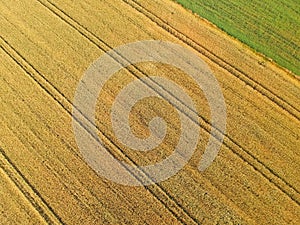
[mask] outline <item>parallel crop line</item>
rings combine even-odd
[[[0,166],[10,179],[16,186],[18,189],[34,208],[48,224],[64,224],[62,220],[47,203],[39,193],[30,183],[27,179],[7,156],[4,150],[0,147]]]
[[[66,147],[71,154],[79,160],[84,162],[85,163],[82,158],[74,148],[54,130],[52,129],[50,125],[47,124],[47,121],[43,120],[40,115],[39,115],[34,111],[30,108],[30,105],[28,105],[30,112],[32,113],[40,120],[44,123],[43,125],[58,138]],[[58,179],[65,188],[68,189],[68,187],[64,181],[57,172],[55,172],[53,168],[45,162],[45,167],[52,171],[54,176]],[[165,206],[163,202],[158,198],[162,198],[166,199],[168,196],[163,193],[161,193],[155,192],[161,195],[154,196],[159,200],[160,204],[161,203]],[[81,200],[79,199],[77,195],[71,192],[72,195],[77,201],[86,206],[86,208],[89,208],[89,206]],[[100,205],[101,199],[99,197],[89,190],[87,190],[94,198],[98,200]],[[35,136],[38,139],[42,142],[43,140],[39,138],[39,137],[38,133],[31,129],[30,130]],[[18,135],[11,127],[7,126],[16,136]],[[21,143],[25,146],[27,146],[27,145],[24,141],[20,139]],[[40,88],[45,91],[41,85],[35,81]],[[10,87],[13,91],[17,93],[18,91],[10,86]],[[31,142],[28,142],[30,148],[34,148],[35,147],[29,143]],[[82,182],[78,180],[77,181],[83,186],[84,186]],[[111,189],[115,194],[118,194],[115,190]],[[39,157],[43,157],[42,155],[38,153]],[[66,169],[70,171],[70,170],[66,165]],[[98,176],[96,172],[92,170],[92,172],[93,172]],[[54,101],[59,104],[61,103],[57,102],[54,98]],[[60,159],[59,161],[62,165],[63,164]],[[8,103],[6,104],[9,104],[13,109],[13,106]],[[8,56],[12,58],[12,57],[13,56],[9,55]],[[153,195],[154,195],[151,191],[149,192]],[[63,108],[66,112],[68,111],[67,110]],[[171,204],[170,207],[174,207]],[[26,122],[22,120],[25,124]],[[53,99],[53,96],[50,97]]]
[[[48,122],[43,121],[44,123],[43,125],[59,138],[60,141],[65,144],[67,148],[74,156],[80,160],[82,160],[77,152],[62,138],[46,123]],[[30,148],[35,149],[34,145],[31,144],[30,141],[26,142],[22,139],[27,138],[25,137],[21,138],[17,132],[8,124],[7,123],[7,128],[16,136],[17,136],[20,141],[26,148]],[[59,176],[57,172],[53,171],[56,170],[47,164],[49,163],[44,163],[44,166],[51,171],[54,176],[59,180],[66,190],[67,190],[67,186],[65,181]],[[40,138],[38,133],[30,128],[29,127],[29,131],[41,142],[43,142],[44,141]],[[79,199],[77,195],[71,192],[70,192],[75,199],[87,208],[89,208],[86,204]],[[30,112],[34,114],[37,118],[41,120],[41,118],[37,113],[33,111],[29,107]],[[14,105],[12,105],[4,100],[0,98],[0,100],[4,101],[11,109],[14,109]],[[18,113],[15,114],[20,117],[22,121],[26,124],[26,122],[22,119],[22,115]],[[98,200],[97,196],[93,195],[88,189],[87,191],[94,197]],[[38,153],[36,153],[39,157],[43,159],[43,158],[42,154]],[[10,86],[11,90],[12,90],[17,93],[17,91]],[[59,161],[62,165],[63,164],[60,159]],[[68,170],[70,169],[64,165]],[[54,101],[57,103],[56,99]],[[10,54],[9,57],[11,57]],[[39,87],[41,87],[40,84]],[[78,182],[82,183],[79,181],[78,181]]]
[[[72,103],[55,87],[38,71],[9,44],[5,39],[0,36],[0,40],[3,42],[1,47],[37,84],[49,95],[72,117]],[[188,213],[182,206],[159,185],[157,184],[150,186],[145,186],[146,189],[160,202],[183,224],[197,224],[200,222]],[[137,164],[124,153],[122,149],[118,147],[119,146],[111,141],[103,132],[99,130],[102,136],[106,143],[110,143],[120,155],[131,163],[137,166]],[[94,134],[90,133],[89,129],[84,125],[76,118],[75,119],[93,138],[97,139]],[[144,171],[140,171],[140,175],[133,174],[138,180],[141,175],[145,177],[145,179],[151,179]],[[115,155],[114,151],[110,151],[111,155]],[[91,125],[94,123],[89,121]],[[129,168],[123,167],[127,170]],[[128,170],[131,174],[133,172]]]
[[[178,39],[191,47],[214,63],[242,81],[246,84],[250,86],[255,90],[257,90],[260,94],[264,96],[287,112],[299,121],[300,119],[300,111],[281,97],[276,94],[265,86],[257,82],[249,75],[232,65],[228,63],[223,59],[218,56],[212,52],[204,46],[200,44],[172,26],[168,24],[162,19],[150,11],[134,0],[121,0],[130,6],[134,9],[139,12],[163,29]]]
[[[299,192],[283,178],[279,175],[273,170],[262,162],[250,152],[244,148],[230,137],[225,134],[224,144],[235,154],[237,155],[244,161],[250,165],[258,172],[264,176],[268,181],[276,186],[280,190],[288,196],[294,201],[298,204],[300,204],[300,200]],[[114,49],[111,47],[94,34],[89,31],[84,27],[55,5],[48,1],[46,1],[50,3],[41,3],[46,7],[75,29],[81,34],[103,51],[108,51]],[[195,115],[201,119],[201,124],[199,124],[198,120],[192,117],[185,112],[178,108],[179,110],[197,124],[198,124],[210,135],[210,125],[208,120],[200,115]],[[153,84],[157,86],[168,94],[175,98],[179,103],[183,105],[190,110],[185,104],[178,99],[171,93],[163,88],[157,83],[153,82]],[[156,88],[146,83],[146,85],[154,90],[164,97]],[[142,74],[146,75],[135,66],[133,66],[135,70]],[[135,72],[128,68],[131,73],[138,78]],[[49,7],[46,5],[50,4]],[[38,0],[39,2],[42,0]],[[193,111],[193,113],[197,113]],[[117,59],[114,60],[118,61]]]
[[[43,88],[44,89],[48,92],[48,94],[51,94],[51,96],[63,106],[63,108],[69,112],[70,112],[70,111],[66,109],[65,104],[72,104],[65,98],[66,97],[62,95],[64,94],[59,93],[60,99],[59,101],[57,98],[58,97],[53,96],[51,93],[53,90],[54,88],[54,93],[57,92],[59,92],[56,88],[51,85],[49,81],[44,77],[42,78],[47,81],[45,82],[49,84],[50,84],[52,90],[50,93],[49,90],[50,89],[45,88],[47,89]],[[87,35],[83,33],[81,33],[83,32],[79,30],[79,32],[85,36]],[[41,85],[40,81],[39,81],[35,79],[35,81]],[[38,76],[42,76],[37,70]],[[95,44],[88,36],[87,38]],[[168,197],[172,198],[169,196],[168,196],[165,192],[167,199]],[[97,45],[97,42],[96,44],[97,46],[101,48],[101,47]],[[64,102],[63,104],[60,102]],[[77,28],[74,29],[78,30]],[[29,63],[27,62],[26,62],[27,64]],[[25,68],[23,67],[22,67],[23,69]],[[165,205],[164,202],[163,204]],[[72,27],[74,27],[73,25]],[[49,88],[49,86],[47,87]],[[43,83],[42,84],[43,86]]]
[[[287,38],[282,35],[276,30],[274,30],[268,29],[268,25],[271,25],[265,22],[267,21],[261,18],[260,17],[258,21],[257,19],[257,22],[261,28],[264,28],[264,32],[268,33],[271,36],[275,39],[277,39],[282,40],[285,44],[289,45],[292,44],[294,48],[295,47],[297,46],[296,43],[293,42],[295,41],[291,41]],[[257,15],[254,11],[247,11],[243,10],[242,6],[240,6],[231,2],[237,10],[235,11],[243,15],[248,18],[258,19]],[[226,9],[226,12],[225,11],[224,12],[230,15],[232,11],[231,8],[227,8],[231,6],[232,5],[226,5],[226,7],[222,9]],[[229,1],[224,1],[226,0],[222,1],[226,4]],[[211,8],[208,6],[203,6],[209,8]],[[297,56],[296,59],[299,59]],[[227,16],[223,17],[226,18],[226,17]],[[222,15],[221,13],[220,15]],[[262,21],[264,22],[261,22]]]

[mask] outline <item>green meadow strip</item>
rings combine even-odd
[[[244,0],[175,0],[180,4],[212,22],[227,33],[259,52],[272,59],[281,66],[286,68],[300,76],[300,5],[299,0],[251,0],[253,1]]]

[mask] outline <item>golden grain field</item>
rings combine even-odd
[[[0,2],[0,110],[0,224],[300,224],[300,100],[300,81],[291,73],[281,68],[224,33],[207,21],[196,16],[172,1],[126,0],[96,1],[23,0],[17,1],[8,0]],[[121,45],[142,40],[161,40],[176,43],[192,51],[208,64],[219,83],[225,99],[227,111],[227,129],[220,152],[210,167],[201,174],[197,169],[199,160],[208,141],[211,127],[210,119],[211,113],[203,93],[183,71],[161,63],[140,63],[121,70],[109,80],[98,98],[96,114],[96,126],[98,134],[112,154],[121,160],[138,165],[144,165],[158,162],[171,154],[178,140],[180,127],[177,113],[166,102],[174,96],[166,90],[160,91],[160,84],[151,82],[144,87],[159,92],[162,100],[150,98],[140,102],[132,110],[130,122],[134,134],[143,138],[150,134],[146,124],[157,114],[162,116],[168,124],[168,133],[163,143],[152,151],[146,153],[133,151],[118,141],[113,132],[109,113],[116,95],[130,82],[150,75],[168,78],[178,84],[193,100],[198,112],[193,111],[182,102],[175,106],[199,127],[201,137],[192,158],[180,172],[164,181],[147,186],[134,187],[117,184],[97,174],[84,160],[77,145],[72,128],[72,113],[74,93],[79,82],[87,68],[104,53]]]

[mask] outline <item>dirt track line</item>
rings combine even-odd
[[[53,99],[72,117],[72,103],[39,72],[28,62],[4,39],[0,35],[0,40],[2,40],[2,44],[0,46],[30,77],[36,83]],[[181,223],[186,224],[199,224],[199,221],[190,214],[177,200],[170,196],[166,190],[158,184],[155,184],[150,186],[145,186],[146,189],[174,215]],[[105,142],[113,146],[115,150],[133,165],[138,165],[131,159],[114,143],[100,130],[99,130]],[[92,135],[88,128],[77,119],[75,118],[78,123],[94,138],[97,140],[93,133]],[[150,179],[144,171],[140,171],[140,175],[132,174],[137,178],[142,175],[146,179]],[[115,152],[110,151],[111,155],[115,155]],[[90,124],[94,124],[93,123],[89,121]],[[133,172],[128,170],[131,174]],[[128,167],[123,167],[126,169]]]
[[[46,202],[38,192],[29,182],[22,174],[18,169],[10,160],[5,153],[4,151],[0,146],[0,166],[19,190],[30,203],[34,208],[48,224],[64,224],[61,219]]]
[[[257,82],[253,79],[247,74],[239,69],[228,63],[223,59],[218,56],[205,47],[190,38],[180,31],[168,24],[159,17],[155,15],[150,11],[135,1],[133,0],[121,0],[142,14],[163,29],[178,39],[191,47],[217,65],[244,82],[246,84],[250,86],[264,96],[287,112],[295,118],[295,119],[300,120],[300,111],[281,97],[277,95],[272,91],[265,86]]]
[[[244,148],[227,135],[225,137],[224,144],[233,152],[237,155],[244,161],[248,164],[252,166],[255,170],[261,174],[268,180],[289,197],[298,204],[300,204],[300,200],[299,192],[283,178],[279,176],[276,172],[267,166],[256,157],[250,152]],[[111,47],[81,25],[51,2],[47,1],[48,3],[41,3],[46,7],[75,29],[81,34],[103,51],[108,51],[113,49]],[[196,115],[206,123],[204,124],[200,124],[209,135],[210,131],[210,125],[208,121],[200,115]],[[193,121],[198,124],[199,124],[198,120],[193,118],[185,112],[179,108],[180,111],[187,116]],[[146,85],[154,90],[164,97],[165,97],[162,93],[158,92],[158,90],[147,83]],[[178,100],[175,96],[172,95],[169,91],[164,89],[164,91],[171,95]],[[132,74],[138,78],[135,72],[129,69]],[[136,67],[132,66],[141,73],[145,74]],[[50,4],[50,8],[48,8],[47,4]],[[157,85],[161,88],[162,87],[158,84],[154,82]],[[180,102],[182,104],[187,108],[184,103]],[[55,12],[52,11],[55,10]]]

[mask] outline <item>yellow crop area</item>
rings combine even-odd
[[[128,0],[92,1],[66,0],[6,0],[0,2],[0,177],[0,224],[228,224],[300,224],[300,80],[291,73],[254,52],[248,47],[227,35],[206,20],[200,18],[172,1]],[[113,74],[100,91],[95,108],[95,121],[92,125],[108,152],[124,164],[141,166],[157,164],[170,156],[181,139],[180,114],[199,129],[199,138],[192,156],[181,170],[162,181],[140,186],[123,185],[113,181],[91,167],[83,155],[74,134],[74,95],[83,76],[92,63],[107,52],[122,45],[145,40],[167,41],[182,46],[205,62],[218,82],[226,104],[226,129],[220,150],[211,165],[203,173],[198,170],[199,162],[210,139],[213,128],[211,120],[213,113],[210,109],[206,95],[186,73],[178,68],[159,62],[140,62],[126,67]],[[115,135],[111,118],[111,109],[119,93],[132,82],[147,79],[142,89],[149,89],[159,97],[144,98],[132,107],[128,120],[133,135],[140,139],[146,139],[150,134],[149,124],[153,117],[161,117],[166,123],[166,134],[162,142],[150,151],[136,151],[127,146]],[[176,92],[162,87],[161,83],[152,81],[157,77],[162,77],[172,81],[194,101],[195,110],[188,108],[186,102],[177,99],[175,104],[170,104],[175,97]],[[119,114],[126,113],[127,98],[119,107]],[[146,180],[154,179],[140,169]],[[170,61],[183,56],[168,55]]]

